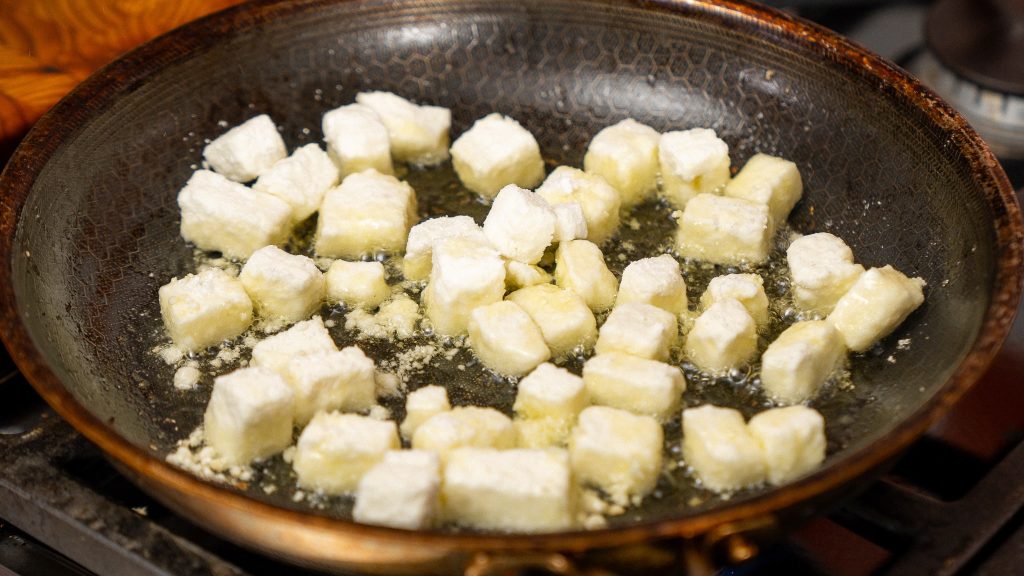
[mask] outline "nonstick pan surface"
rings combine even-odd
[[[692,536],[724,522],[767,515],[824,498],[895,455],[949,407],[982,373],[1010,326],[1021,290],[1021,222],[1013,191],[989,150],[955,112],[895,67],[819,28],[745,3],[678,2],[636,3],[533,1],[514,3],[475,0],[460,2],[257,2],[206,18],[147,44],[94,75],[43,118],[17,151],[2,177],[2,334],[16,361],[43,396],[76,427],[107,451],[129,476],[177,509],[236,540],[299,560],[333,566],[391,561],[400,549],[408,562],[432,561],[456,549],[582,549],[666,536]],[[350,524],[346,502],[330,502],[321,510],[293,500],[291,490],[227,487],[204,482],[163,463],[171,447],[199,423],[209,390],[185,393],[170,386],[173,370],[150,351],[162,341],[156,289],[192,267],[193,251],[179,238],[176,193],[201,161],[202,146],[226,128],[261,112],[274,117],[289,148],[321,140],[320,115],[368,89],[386,90],[453,109],[453,136],[492,110],[513,116],[536,134],[549,165],[581,165],[587,142],[599,129],[629,116],[664,130],[712,126],[729,143],[734,167],[757,152],[775,153],[799,164],[807,192],[789,221],[800,232],[830,231],[845,239],[865,266],[891,265],[927,280],[926,303],[877,349],[852,361],[852,389],[833,390],[814,403],[828,418],[829,458],[818,472],[788,487],[744,492],[726,501],[663,483],[662,494],[616,520],[609,530],[538,537],[436,532],[409,533]],[[688,391],[688,404],[712,401],[755,412],[764,399],[720,383]],[[437,175],[409,173],[414,187],[464,195],[447,167]],[[456,401],[471,398],[479,375],[450,379]],[[484,396],[507,409],[515,391],[510,387]],[[426,200],[422,211],[435,216],[448,204]],[[693,282],[691,298],[704,287]],[[642,228],[637,238],[658,233]]]

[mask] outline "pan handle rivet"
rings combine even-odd
[[[726,547],[728,556],[730,563],[738,564],[752,558],[758,554],[759,550],[757,545],[749,539],[741,534],[733,534],[727,540]]]

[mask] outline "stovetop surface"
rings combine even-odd
[[[1024,419],[1024,395],[1018,390],[1024,373],[1024,318],[1022,314],[991,370],[946,419],[913,447],[885,478],[829,516],[812,521],[806,527],[744,565],[722,571],[727,574],[1009,574],[1018,572],[1024,555]],[[0,501],[0,576],[115,574],[231,575],[296,574],[309,573],[242,549],[177,516],[134,487],[113,468],[100,452],[49,409],[18,373],[4,349],[0,348]],[[772,2],[797,7],[800,13],[839,31],[904,65],[921,47],[920,28],[927,2],[866,2],[855,0]],[[1024,189],[1024,161],[1004,161],[1004,167],[1018,190]]]

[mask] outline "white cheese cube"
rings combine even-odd
[[[590,174],[569,166],[560,166],[550,174],[536,191],[553,206],[570,203],[578,203],[582,209],[587,227],[587,239],[600,246],[618,230],[620,219],[620,209],[622,202],[619,192],[601,177],[595,174]]]
[[[720,373],[745,364],[753,358],[757,350],[757,342],[756,323],[741,303],[732,299],[725,299],[712,304],[695,320],[684,345],[684,350],[691,361],[701,369],[713,373]]]
[[[677,250],[681,257],[706,261],[717,264],[752,263],[757,264],[767,260],[774,230],[767,206],[740,199],[717,196],[712,194],[698,194],[687,204],[679,223],[677,239]]]
[[[439,497],[441,481],[440,463],[436,454],[418,451],[404,450],[387,452],[381,461],[366,473],[358,484],[353,515],[354,520],[361,523],[413,530],[432,527],[439,515],[440,509]]]
[[[442,386],[428,385],[409,393],[406,399],[406,416],[400,426],[400,430],[403,437],[411,439],[421,424],[437,414],[450,411],[451,409],[446,389]]]
[[[696,128],[690,130],[669,132],[661,135],[658,148],[663,194],[674,205],[683,209],[692,198],[700,194],[713,192],[728,182],[730,175],[730,162],[728,145],[717,136],[713,129]]]
[[[565,447],[574,426],[575,422],[571,420],[564,420],[556,418],[514,418],[513,423],[516,434],[516,445],[521,448],[546,448]]]
[[[393,334],[400,339],[408,338],[416,334],[416,325],[421,317],[418,304],[405,293],[398,293],[391,299],[383,304],[374,318],[375,323],[387,330],[388,334]]]
[[[468,189],[485,197],[493,197],[505,186],[512,184],[525,188],[532,188],[544,179],[544,166],[538,143],[531,133],[514,120],[497,113],[493,113],[475,122],[473,126],[452,144],[451,153],[454,168],[461,181]]]
[[[321,412],[316,414],[300,435],[296,447],[293,464],[299,486],[309,489],[318,490],[331,495],[354,493],[363,475],[382,460],[387,452],[401,448],[395,423],[351,414]]]
[[[570,202],[565,203],[550,205],[556,217],[556,225],[553,240],[553,242],[559,242],[568,241],[576,239],[587,239],[588,235],[586,220],[582,207],[578,202]]]
[[[772,485],[779,485],[812,471],[822,463],[826,454],[826,439],[824,429],[824,418],[815,410],[805,406],[789,406],[791,407],[769,409],[754,416],[748,423],[749,432],[760,442],[767,466],[768,480]]]
[[[469,342],[474,352],[484,366],[504,375],[519,376],[527,373],[550,358],[550,351],[539,328],[525,311],[512,301],[501,301],[474,309],[471,313],[468,326]]]
[[[642,497],[652,491],[656,485],[662,468],[663,432],[661,425],[654,418],[604,406],[592,406],[583,410],[571,435],[569,447],[572,469],[577,479],[582,483],[595,486],[603,490],[618,504],[627,504],[633,496]]]
[[[641,303],[656,306],[677,315],[687,311],[688,306],[685,282],[678,262],[671,255],[665,254],[660,256],[640,259],[632,262],[624,269],[616,301],[616,306],[628,303]]]
[[[741,303],[759,326],[765,326],[769,319],[769,302],[763,286],[763,278],[757,274],[729,274],[713,278],[701,298],[701,308],[706,309],[718,301],[732,299]]]
[[[583,366],[583,380],[593,403],[654,417],[660,421],[665,421],[672,417],[678,408],[686,383],[683,373],[678,367],[656,361],[616,352],[598,354],[589,359]]]
[[[856,352],[863,352],[890,333],[924,302],[923,287],[927,284],[919,277],[910,278],[888,265],[882,268],[872,268],[865,272],[839,300],[827,319],[839,332],[848,348]]]
[[[264,339],[255,345],[252,351],[251,364],[255,366],[264,367],[279,373],[283,374],[289,362],[295,357],[322,352],[332,352],[337,350],[336,345],[325,327],[322,318],[317,316],[309,320],[297,323],[287,330]]]
[[[619,192],[624,208],[639,203],[657,189],[657,177],[660,169],[658,151],[660,135],[655,129],[631,119],[627,119],[599,131],[590,143],[584,158],[584,169],[588,172],[602,177]]]
[[[512,291],[531,286],[547,284],[551,283],[553,279],[549,273],[538,266],[526,264],[513,260],[505,260],[506,274],[506,289]]]
[[[178,195],[177,200],[181,213],[180,231],[183,238],[204,250],[221,252],[226,258],[245,259],[254,251],[265,246],[285,243],[290,233],[292,221],[292,210],[288,203],[272,195],[254,191],[245,186],[229,180],[218,174],[205,170],[199,170],[194,173]]]
[[[391,291],[387,284],[385,270],[382,263],[374,261],[366,262],[361,261],[353,262],[341,260],[334,260],[325,275],[326,287],[326,296],[329,302],[340,302],[352,307],[370,309],[375,308],[390,297]]]
[[[575,240],[559,244],[556,254],[555,278],[557,285],[578,294],[594,312],[600,312],[613,307],[618,289],[618,281],[607,266],[600,248],[595,244],[586,240]]]
[[[503,187],[495,198],[483,225],[483,231],[493,247],[505,257],[528,264],[535,264],[540,261],[546,248],[551,245],[555,233],[556,215],[545,199],[536,194],[513,185]]]
[[[550,418],[573,421],[582,410],[590,404],[583,379],[565,369],[550,363],[543,363],[519,382],[514,410],[518,416],[531,419]]]
[[[779,403],[794,404],[813,398],[821,386],[833,373],[845,356],[846,350],[841,336],[833,326],[825,321],[806,321],[793,324],[783,332],[768,347],[762,356],[761,383],[767,394]]]
[[[445,216],[431,219],[418,223],[410,229],[403,262],[403,272],[406,280],[417,281],[428,279],[432,266],[432,255],[434,246],[443,240],[453,237],[464,237],[486,246],[489,242],[481,229],[471,217],[463,215],[457,216]]]
[[[765,458],[759,442],[750,432],[741,413],[735,409],[705,405],[684,410],[682,414],[683,439],[682,446],[684,460],[694,471],[705,487],[716,492],[727,492],[759,484],[765,480],[767,472]]]
[[[238,465],[247,464],[254,459],[270,456],[289,446],[292,437],[294,396],[290,387],[274,372],[259,368],[244,368],[215,378],[212,394],[204,416],[204,431],[207,444],[215,449],[226,462]]]
[[[655,306],[639,303],[628,303],[614,308],[600,329],[595,349],[598,354],[619,352],[645,358],[663,361],[669,358],[671,350],[677,339],[678,327],[675,315]]]
[[[317,225],[315,249],[318,256],[357,259],[365,255],[381,252],[400,252],[405,247],[409,230],[416,218],[417,204],[415,193],[409,184],[390,176],[370,170],[347,176],[339,186],[328,191],[321,207]]]
[[[190,274],[180,279],[173,279],[158,290],[162,318],[169,335],[176,345],[189,351],[199,351],[217,343],[237,337],[249,327],[253,318],[253,305],[240,281],[219,269],[211,268],[194,275]]]
[[[439,413],[431,417],[416,428],[412,438],[412,448],[419,450],[426,450],[436,452],[444,459],[452,450],[462,447],[474,447],[493,448],[503,450],[515,447],[516,437],[511,419],[495,409],[468,406],[470,407],[457,407],[449,411]]]
[[[725,187],[723,192],[725,196],[739,198],[768,205],[773,221],[778,224],[784,223],[793,208],[801,198],[803,189],[801,176],[795,163],[781,158],[759,153],[750,158],[743,168]]]
[[[456,335],[466,331],[471,311],[475,308],[503,300],[505,282],[505,265],[499,254],[487,246],[463,237],[445,239],[434,247],[433,264],[429,282],[424,292],[426,311],[435,331],[444,335]]]
[[[250,119],[226,132],[208,144],[203,151],[203,157],[213,170],[229,179],[239,182],[247,182],[256,178],[280,160],[287,156],[286,147],[271,118],[265,114]]]
[[[391,154],[391,144],[387,128],[374,110],[361,104],[350,104],[330,111],[325,114],[322,121],[322,130],[328,146],[328,153],[339,168],[341,177],[366,170],[373,169],[383,174],[393,174]]]
[[[239,278],[256,307],[257,311],[265,318],[276,318],[292,322],[306,319],[319,309],[323,301],[325,285],[323,275],[310,258],[300,255],[293,255],[275,246],[267,246],[254,252],[241,270]]]
[[[306,425],[318,411],[335,411],[352,412],[366,410],[376,404],[375,362],[366,356],[358,347],[351,346],[339,351],[322,352],[294,357],[285,367],[283,375],[295,394],[295,420],[298,425]]]
[[[553,356],[560,357],[570,353],[578,347],[585,350],[592,347],[597,337],[597,328],[595,316],[583,299],[577,293],[549,284],[541,284],[517,290],[508,295],[506,299],[517,304],[533,319],[539,328]]]
[[[273,195],[288,203],[292,210],[292,218],[294,222],[303,221],[317,211],[327,190],[335,186],[339,179],[339,172],[337,167],[327,154],[315,144],[309,144],[294,151],[291,156],[278,161],[269,169],[261,174],[253,186],[253,190]]]
[[[446,518],[462,525],[478,528],[524,532],[550,532],[568,529],[572,526],[574,518],[573,486],[568,455],[564,450],[552,449],[535,450],[517,449],[504,451],[476,448],[462,448],[452,452],[445,465],[443,489],[444,514]]]
[[[388,131],[392,156],[397,160],[423,166],[430,166],[438,164],[448,159],[449,134],[451,122],[451,113],[449,109],[436,106],[418,105],[404,98],[388,92],[363,92],[356,95],[356,103],[369,107],[378,115]]]
[[[838,301],[853,285],[864,272],[863,266],[854,263],[853,253],[843,240],[831,234],[822,232],[804,236],[793,241],[787,250],[787,259],[793,283],[793,295],[795,304],[804,310],[825,316],[830,313]]]

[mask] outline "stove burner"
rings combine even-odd
[[[910,69],[962,113],[999,155],[1009,158],[1024,158],[1024,0],[941,0],[931,9],[926,28],[926,51],[910,64]]]

